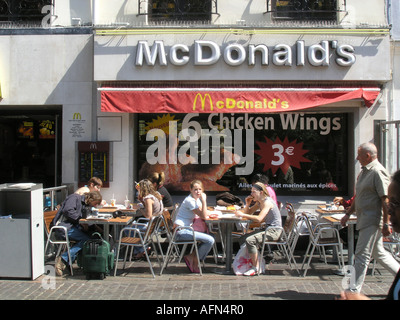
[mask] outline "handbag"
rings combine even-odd
[[[194,231],[205,233],[209,233],[208,227],[207,226],[203,219],[196,215],[192,224],[192,227]]]
[[[236,275],[242,275],[252,267],[252,263],[247,249],[246,244],[242,244],[237,254],[236,255],[232,265],[233,270]],[[260,254],[258,254],[259,269],[259,273],[264,273],[265,271],[265,261],[263,257],[262,258]]]

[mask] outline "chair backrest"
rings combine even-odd
[[[162,217],[161,215],[157,215],[159,216],[154,216],[149,220],[143,240],[145,241],[150,238],[157,229],[159,227]]]
[[[303,212],[302,215],[304,223],[305,222],[311,237],[314,238],[315,238],[314,228],[313,227],[308,216],[307,212]]]
[[[163,213],[162,214],[163,220],[161,224],[161,226],[163,226],[170,231],[173,227],[173,224],[170,212],[169,211],[169,210],[164,209]]]
[[[46,236],[48,236],[50,232],[50,225],[56,214],[57,214],[58,210],[53,210],[51,211],[44,211],[43,213],[44,219],[44,223],[46,234]]]
[[[174,206],[174,207],[173,211],[171,215],[171,218],[172,224],[175,220],[179,210],[179,206],[180,206],[177,202]]]
[[[290,233],[293,229],[295,223],[296,217],[292,204],[288,203],[286,203],[286,207],[287,209],[288,215],[285,221],[283,228],[286,234],[289,235]]]

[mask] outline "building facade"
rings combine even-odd
[[[390,2],[370,1],[367,6],[355,0],[301,1],[259,0],[253,1],[195,0],[93,1],[43,1],[38,27],[25,27],[10,21],[4,22],[0,39],[0,56],[2,68],[0,75],[2,97],[0,108],[2,119],[3,151],[12,148],[14,155],[27,146],[34,151],[20,158],[38,160],[38,168],[24,162],[15,168],[15,161],[3,157],[2,161],[10,167],[2,173],[2,180],[43,179],[43,171],[50,170],[49,185],[69,184],[75,189],[93,175],[99,176],[107,183],[102,192],[105,199],[117,198],[117,202],[134,198],[134,182],[144,178],[154,171],[166,173],[166,185],[177,201],[188,193],[190,180],[200,178],[211,195],[225,191],[240,195],[248,194],[252,178],[257,172],[267,175],[280,201],[331,200],[335,195],[352,196],[355,178],[360,169],[355,159],[358,145],[369,140],[380,145],[379,122],[398,119],[394,98],[397,86],[392,82],[395,46],[391,40],[388,12]],[[390,170],[394,170],[393,149],[385,144]]]

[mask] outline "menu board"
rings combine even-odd
[[[100,178],[103,182],[103,187],[109,187],[109,141],[105,142],[78,142],[79,162],[79,177],[78,186],[80,187],[85,186],[91,177],[96,177]]]

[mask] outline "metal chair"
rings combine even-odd
[[[303,261],[302,268],[304,272],[303,276],[305,277],[311,261],[314,251],[317,247],[322,249],[324,256],[325,262],[326,264],[326,259],[325,252],[324,248],[328,246],[337,248],[338,262],[340,270],[344,267],[343,250],[343,246],[341,242],[339,233],[338,229],[333,227],[329,224],[325,223],[321,223],[317,224],[314,228],[311,224],[309,217],[303,213],[304,220],[306,223],[310,233],[309,242]],[[330,233],[334,236],[327,237],[325,236],[328,231]],[[308,253],[309,257],[307,264],[305,268],[304,267]]]
[[[288,216],[283,227],[266,227],[264,235],[264,240],[262,245],[261,256],[264,256],[265,245],[276,245],[281,252],[283,253],[287,260],[290,267],[293,268],[292,261],[295,268],[298,274],[300,274],[294,257],[292,248],[291,243],[289,240],[294,229],[296,220],[295,216],[295,212],[292,210],[288,210]],[[273,240],[267,239],[267,234],[269,229],[276,229],[281,230],[281,237],[277,240]]]
[[[155,276],[151,262],[149,256],[147,252],[147,248],[150,244],[152,246],[157,258],[157,260],[161,268],[161,265],[156,248],[152,238],[161,220],[161,216],[153,216],[148,223],[133,223],[131,226],[123,228],[120,232],[119,241],[116,258],[117,263],[118,262],[120,250],[122,246],[129,248],[139,247],[143,248],[144,252],[152,274],[154,279]],[[128,251],[126,249],[124,259],[123,269],[125,269],[126,261]],[[116,262],[114,272],[114,276],[116,276],[118,266]],[[143,233],[143,228],[146,230]],[[138,228],[142,226],[142,229]]]
[[[160,275],[162,275],[163,270],[168,267],[169,259],[171,258],[173,251],[174,246],[183,245],[179,258],[179,262],[180,262],[183,256],[188,245],[192,245],[192,250],[194,247],[199,264],[198,264],[200,275],[202,275],[202,270],[198,252],[197,241],[195,235],[195,233],[192,227],[189,227],[177,226],[174,231],[170,242],[167,251],[166,256],[164,260],[163,265],[160,271]],[[192,232],[193,238],[192,240],[177,240],[176,238],[177,236],[177,232],[185,229],[189,230]]]
[[[156,232],[157,240],[161,254],[164,262],[165,256],[160,243],[160,239],[158,238],[162,237],[167,238],[168,243],[171,241],[173,233],[173,223],[171,217],[170,211],[165,209],[164,210],[161,215],[161,220],[158,227]],[[176,246],[174,246],[175,251],[179,257],[179,248]],[[177,203],[174,207],[175,211],[179,206]]]
[[[73,275],[73,270],[71,257],[70,250],[70,240],[69,240],[67,228],[63,226],[54,226],[50,228],[50,225],[56,214],[57,210],[52,211],[44,211],[44,222],[46,229],[45,228],[47,239],[44,251],[44,256],[46,256],[46,253],[50,244],[58,246],[58,249],[55,258],[56,258],[65,250],[62,250],[65,246],[68,256],[70,263],[69,263],[71,275]],[[60,238],[60,234],[56,231],[60,230],[64,238],[64,239]]]

